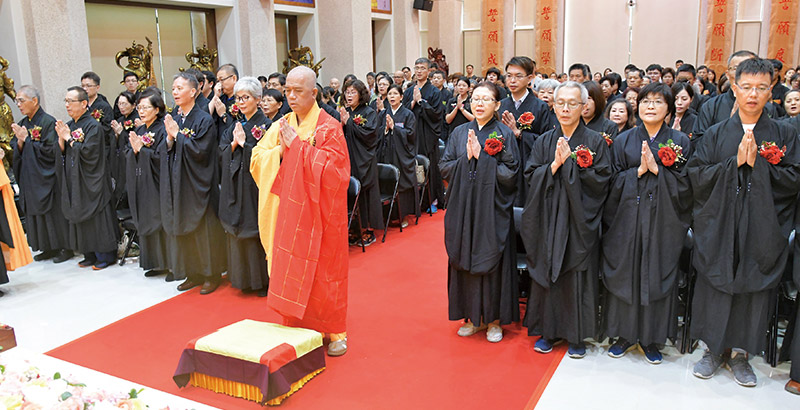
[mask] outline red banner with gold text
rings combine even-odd
[[[503,29],[502,27],[504,15],[503,10],[503,0],[483,0],[482,5],[483,11],[481,25],[481,33],[482,37],[481,44],[483,60],[481,66],[481,72],[485,75],[486,71],[491,67],[497,67],[501,69],[505,63],[503,52]]]
[[[536,54],[533,59],[537,62],[537,71],[548,74],[556,71],[556,67],[557,21],[557,4],[555,0],[539,0],[536,9]]]
[[[770,27],[768,47],[768,57],[780,60],[785,65],[792,65],[794,61],[794,51],[795,47],[792,47],[794,41],[797,26],[798,10],[798,3],[800,0],[772,0],[771,5]]]
[[[727,68],[727,60],[732,48],[734,33],[734,22],[735,0],[708,0],[708,23],[706,35],[705,64],[719,75],[725,72]]]

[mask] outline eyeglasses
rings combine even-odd
[[[16,104],[20,104],[33,100],[27,100],[22,98],[18,98],[14,100]]]
[[[237,102],[243,103],[249,101],[252,97],[249,95],[245,95],[241,96],[236,96],[235,98]]]
[[[347,90],[345,93],[346,96],[354,96],[359,94],[358,91],[354,90]]]
[[[223,78],[217,78],[217,82],[223,82],[233,77],[236,74],[232,74],[228,76]]]
[[[555,102],[554,107],[556,108],[560,108],[565,107],[571,109],[569,110],[574,110],[578,108],[584,104],[582,102],[574,101],[567,101],[559,100]]]
[[[496,101],[495,99],[491,98],[472,98],[471,101],[473,104],[477,104],[480,105],[487,104]]]
[[[91,88],[98,87],[98,85],[96,84],[83,84],[82,83],[81,88],[87,89],[85,88]]]
[[[78,100],[66,98],[65,97],[64,102],[67,104],[79,102],[82,100]]]
[[[654,107],[658,108],[662,106],[667,103],[666,102],[662,100],[653,100],[643,99],[640,103],[640,105],[646,107],[652,104]]]
[[[771,90],[769,86],[763,86],[753,87],[749,85],[742,86],[738,84],[736,84],[738,88],[744,92],[745,94],[749,94],[753,91],[756,91],[757,94],[763,94]]]
[[[153,106],[139,105],[135,108],[140,111],[144,111],[149,110],[154,108]]]
[[[527,77],[527,76],[522,74],[518,74],[516,75],[507,75],[506,78],[507,80],[514,79],[520,81]]]

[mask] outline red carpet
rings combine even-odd
[[[564,347],[549,355],[536,354],[532,349],[533,340],[519,324],[505,327],[505,339],[497,344],[487,343],[484,331],[466,339],[455,335],[460,323],[447,321],[446,258],[443,241],[443,211],[433,217],[423,216],[417,226],[412,225],[401,234],[396,228],[389,231],[386,243],[371,245],[363,255],[360,248],[351,247],[348,324],[349,352],[341,358],[326,358],[328,368],[280,406],[287,409],[319,408],[326,406],[351,409],[375,408],[388,409],[520,409],[533,407],[564,354]],[[52,356],[186,398],[224,409],[261,407],[255,403],[192,387],[178,389],[171,378],[185,343],[190,339],[245,318],[281,323],[279,316],[266,307],[266,300],[253,295],[244,295],[226,283],[211,295],[200,296],[198,288],[130,316],[49,352]]]

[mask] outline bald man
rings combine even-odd
[[[316,75],[310,68],[299,66],[288,73],[285,88],[286,99],[293,111],[273,124],[252,152],[250,171],[259,189],[259,231],[271,272],[268,305],[284,316],[284,325],[318,330],[331,340],[328,349],[329,356],[341,356],[347,352],[346,322],[348,262],[347,227],[347,192],[350,174],[350,163],[345,139],[340,122],[319,108],[316,102]]]

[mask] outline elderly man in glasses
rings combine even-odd
[[[599,241],[602,205],[605,201],[612,170],[607,144],[601,134],[586,127],[581,120],[581,112],[588,99],[588,92],[582,84],[568,80],[554,90],[554,109],[559,125],[536,139],[526,164],[524,173],[528,184],[528,199],[522,217],[521,235],[526,249],[529,269],[532,280],[528,307],[524,321],[530,335],[541,335],[535,344],[534,351],[545,354],[551,352],[554,345],[565,340],[569,343],[568,355],[573,358],[583,358],[586,353],[584,339],[596,337],[600,332],[597,321],[599,284]]]
[[[31,247],[42,252],[33,258],[37,261],[53,259],[54,263],[61,263],[71,258],[73,254],[68,241],[69,226],[61,207],[61,191],[55,175],[56,157],[59,153],[58,138],[55,129],[56,120],[41,108],[39,91],[31,85],[23,85],[17,93],[16,104],[25,117],[16,124],[11,125],[16,138],[12,143],[14,151],[14,173],[20,188],[20,201],[26,220],[26,226],[28,241]]]

